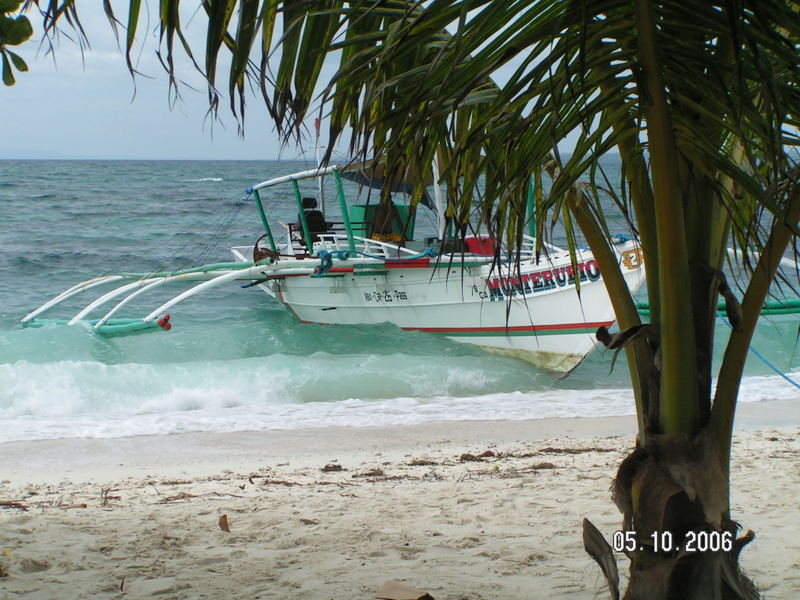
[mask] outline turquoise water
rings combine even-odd
[[[609,354],[594,352],[568,379],[560,380],[522,361],[488,354],[476,348],[418,332],[404,332],[392,326],[351,327],[300,325],[276,302],[255,288],[243,289],[235,283],[181,304],[173,312],[173,330],[115,338],[98,337],[82,326],[21,327],[19,320],[29,311],[76,282],[116,271],[157,271],[231,260],[230,246],[251,244],[261,233],[257,212],[242,190],[261,180],[314,166],[295,162],[0,161],[0,430],[0,441],[49,437],[110,436],[187,431],[291,428],[337,424],[356,426],[466,419],[613,415],[633,412],[623,364],[609,374]],[[800,372],[797,315],[772,317],[761,324],[753,345],[784,371]],[[799,393],[751,356],[744,394],[747,400],[800,397]],[[263,199],[278,220],[292,220],[297,208],[288,189],[271,188]],[[155,293],[144,302],[126,308],[126,316],[143,316],[168,296]],[[70,317],[93,297],[91,292],[54,310],[51,316]],[[417,223],[417,237],[433,233],[433,219],[423,215]],[[304,183],[304,191],[315,194],[315,183]]]

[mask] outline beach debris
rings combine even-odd
[[[35,559],[29,558],[25,558],[20,561],[20,570],[24,573],[34,573],[44,571],[49,569],[51,565],[45,561],[40,561]]]
[[[604,474],[594,476],[578,474],[576,476],[577,481],[578,480],[602,480],[608,478],[608,475]]]
[[[356,473],[351,476],[353,478],[358,478],[379,477],[384,476],[384,471],[379,468],[375,468],[368,471],[361,473]]]
[[[358,484],[352,482],[346,481],[324,481],[316,481],[309,485],[324,486],[335,486],[341,488],[348,486],[354,486]]]
[[[25,512],[29,509],[26,506],[19,502],[15,501],[0,501],[0,508],[12,508],[20,510]]]
[[[490,450],[486,450],[479,454],[475,455],[468,453],[461,454],[459,458],[459,462],[482,462],[486,458],[492,458],[498,456],[494,451]]]
[[[310,519],[302,518],[301,517],[300,522],[305,525],[318,525],[320,522],[316,520]]]
[[[375,598],[379,600],[435,600],[432,596],[425,591],[410,587],[393,580],[385,582],[377,592]]]
[[[539,455],[539,452],[531,452],[517,453],[509,452],[503,454],[503,458],[510,459],[522,459],[534,457]]]
[[[333,463],[329,463],[324,466],[321,470],[323,472],[335,472],[344,471],[343,467],[339,464]]]
[[[295,482],[284,480],[271,479],[267,479],[263,481],[262,480],[261,485],[283,485],[289,487],[293,486],[302,485],[302,484]]]
[[[226,514],[224,514],[219,517],[218,524],[221,529],[226,532],[230,533],[230,529],[228,519]]]
[[[0,578],[4,578],[9,576],[9,573],[1,563],[0,565]]]
[[[167,496],[163,498],[158,502],[161,504],[167,504],[181,501],[186,500],[197,497],[196,495],[183,492],[172,496]]]
[[[482,462],[482,459],[472,454],[468,453],[462,453],[459,458],[459,462]]]
[[[121,500],[121,496],[115,496],[111,495],[111,492],[120,491],[114,488],[108,487],[101,487],[101,506],[104,507],[108,505],[112,501],[117,500]]]
[[[549,462],[542,462],[533,465],[529,467],[529,470],[538,470],[555,469],[558,467],[554,464]]]
[[[620,451],[616,448],[590,447],[564,448],[546,447],[538,450],[539,453],[573,454],[590,453],[615,452]]]

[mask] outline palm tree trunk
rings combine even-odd
[[[643,68],[643,84],[646,88],[641,95],[649,99],[646,109],[656,220],[660,284],[660,324],[663,334],[660,409],[661,416],[659,430],[666,432],[696,432],[700,427],[696,381],[696,359],[693,345],[685,342],[694,339],[693,321],[686,316],[691,314],[691,294],[683,203],[678,183],[677,158],[673,128],[665,93],[665,85],[658,56],[655,19],[651,0],[637,0],[636,9],[640,60]]]
[[[720,518],[721,508],[727,504],[727,478],[715,443],[709,430],[705,429],[691,441],[685,434],[656,435],[648,437],[647,443],[630,454],[621,464],[612,491],[613,499],[624,515],[623,528],[630,536],[622,549],[630,560],[629,581],[623,600],[756,600],[759,596],[753,584],[739,572],[738,559],[742,548],[753,539],[752,532],[736,540],[737,524]],[[588,551],[604,566],[614,599],[618,596],[612,584],[616,570],[608,568],[608,561],[613,559],[610,546],[600,553],[596,542]],[[620,536],[617,532],[614,539],[617,546]]]

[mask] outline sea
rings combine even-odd
[[[635,410],[623,357],[611,370],[611,352],[597,350],[563,380],[520,360],[496,355],[431,334],[403,331],[389,324],[370,326],[325,326],[302,324],[260,289],[233,283],[184,302],[171,310],[173,329],[116,337],[97,336],[84,324],[69,326],[57,320],[70,318],[100,294],[88,291],[42,315],[53,320],[40,327],[24,327],[20,321],[27,313],[74,284],[102,274],[171,270],[231,260],[230,246],[251,245],[263,233],[255,205],[245,188],[262,180],[315,167],[303,161],[96,161],[0,160],[0,442],[54,438],[103,438],[188,432],[382,426],[466,420],[506,420],[627,415]],[[752,344],[762,357],[750,354],[740,397],[746,403],[800,398],[800,392],[775,371],[800,380],[799,315],[763,317]],[[293,221],[297,210],[290,186],[267,189],[263,198],[274,223]],[[126,306],[123,317],[142,317],[169,297],[166,289]],[[432,215],[418,216],[417,238],[436,231]],[[337,206],[333,182],[326,181],[323,193],[335,220]],[[728,329],[720,324],[715,361],[719,361]],[[320,195],[313,180],[300,184],[304,194]],[[625,233],[624,223],[611,221],[609,227]],[[358,193],[349,183],[347,193]]]

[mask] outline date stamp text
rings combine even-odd
[[[635,530],[614,531],[612,538],[612,549],[616,552],[634,552],[649,551],[657,553],[688,552],[707,552],[730,551],[733,547],[733,533],[729,531],[708,531],[704,530],[687,532],[683,539],[678,539],[669,531],[654,531],[649,535],[640,537]]]

